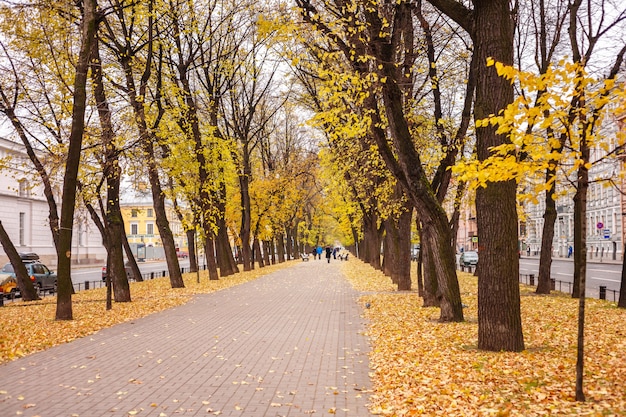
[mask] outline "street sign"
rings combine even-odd
[[[600,229],[602,229],[604,226],[602,222],[598,222],[597,224],[597,228]]]
[[[472,237],[472,241],[473,243],[477,243],[478,242],[478,238],[479,237],[476,236]]]
[[[610,229],[604,229],[603,232],[603,237],[606,239],[610,239],[611,235],[611,233]]]

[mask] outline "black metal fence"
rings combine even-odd
[[[74,291],[76,292],[104,287],[106,286],[106,280],[102,279],[100,280],[86,281],[78,283],[73,283]],[[159,271],[154,271],[142,274],[143,281],[157,278],[168,277],[170,272],[166,269]],[[0,298],[0,306],[4,305],[5,300],[13,301],[20,296],[12,292],[8,297],[5,298],[4,293]],[[54,295],[54,291],[47,290],[43,290],[39,292],[40,297],[45,298],[43,297]],[[186,273],[191,272],[189,267],[180,267],[181,273]],[[206,265],[200,266],[200,270],[206,270]],[[131,277],[130,281],[135,281]]]
[[[619,300],[620,291],[609,289],[605,286],[600,286],[597,288],[591,288],[587,287],[588,290],[586,296],[590,298],[596,298],[616,302]],[[573,290],[573,284],[572,282],[557,280],[551,277],[551,290],[572,294]],[[519,274],[519,282],[532,286],[537,286],[537,276],[534,274]],[[475,267],[469,266],[461,266],[460,271],[467,271],[471,273],[475,272]]]
[[[609,289],[605,286],[600,286],[596,288],[591,288],[587,287],[587,297],[617,302],[619,298],[620,291]],[[551,290],[572,294],[573,290],[573,284],[572,282],[557,280],[551,277]],[[520,274],[519,281],[531,286],[536,286],[536,274]]]

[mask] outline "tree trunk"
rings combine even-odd
[[[539,266],[538,283],[536,291],[537,294],[549,294],[551,290],[551,279],[552,247],[554,235],[554,227],[557,216],[555,196],[554,197],[555,187],[554,181],[552,182],[549,189],[545,193],[545,202],[546,206],[544,214],[544,221],[542,233],[542,240]],[[548,169],[546,175],[546,181],[550,180],[556,174],[555,170]]]
[[[57,279],[58,292],[55,318],[59,320],[72,320],[73,316],[71,295],[73,290],[71,275],[71,257],[72,235],[76,196],[77,181],[85,123],[84,118],[86,109],[88,68],[93,49],[97,31],[98,22],[96,14],[97,6],[97,0],[85,0],[81,28],[82,34],[81,47],[77,64],[74,85],[74,95],[72,117],[72,123],[65,169],[60,220],[59,237],[57,249],[58,264]]]
[[[143,142],[148,161],[148,170],[153,200],[153,205],[156,218],[156,222],[163,245],[166,260],[168,267],[170,278],[170,283],[172,288],[185,288],[176,251],[174,239],[169,224],[167,217],[167,210],[165,204],[165,195],[161,187],[158,171],[158,167],[155,158],[152,141],[147,140]]]
[[[423,270],[423,251],[420,249],[417,256],[416,268],[417,268],[416,276],[417,276],[418,295],[423,298],[425,293],[424,287]]]
[[[425,294],[423,275],[423,245],[420,245],[420,248],[418,252],[417,261],[417,274],[418,295],[423,298]],[[416,214],[415,220],[416,226],[416,230],[421,242],[422,230],[420,221],[418,216]]]
[[[220,277],[232,275],[239,272],[236,262],[235,262],[228,234],[228,228],[226,222],[226,207],[225,200],[227,194],[223,168],[219,169],[219,197],[215,199],[216,203],[217,213],[216,226],[217,224],[217,235],[215,244],[217,260],[220,270]]]
[[[437,275],[434,258],[436,257],[435,249],[430,244],[434,239],[430,236],[434,233],[431,226],[426,223],[422,223],[420,239],[421,245],[420,250],[423,256],[423,262],[424,282],[423,295],[424,307],[440,306],[439,281]]]
[[[455,198],[453,206],[453,213],[451,217],[450,223],[451,227],[451,245],[455,253],[458,251],[457,244],[458,233],[459,229],[460,211],[463,197],[465,193],[465,189],[466,185],[465,182],[459,182],[457,189]]]
[[[199,264],[197,255],[196,244],[196,234],[195,229],[187,229],[186,232],[186,237],[187,239],[189,252],[188,252],[190,264],[190,272],[198,272],[200,268],[199,269]]]
[[[575,289],[572,296],[579,298],[578,324],[577,360],[576,367],[576,401],[585,401],[585,396],[583,388],[584,364],[584,334],[586,283],[586,266],[587,262],[586,255],[586,232],[587,224],[586,213],[588,182],[588,170],[583,163],[578,171],[577,190],[574,199],[574,277]],[[584,142],[581,146],[581,158],[584,161],[589,161],[589,150]]]
[[[218,220],[218,232],[216,242],[217,263],[219,264],[220,272],[220,277],[223,277],[235,274],[239,271],[234,259],[228,235],[226,223],[224,219],[225,214],[223,212]]]
[[[271,251],[273,255],[273,250],[270,249],[271,245],[271,242],[265,240],[261,243],[263,243],[263,256],[264,262],[266,266],[273,264],[272,260],[274,259],[270,260],[270,251]]]
[[[495,351],[522,351],[524,347],[521,319],[519,285],[518,230],[517,226],[516,185],[514,181],[489,183],[476,191],[477,226],[479,238],[478,319],[479,324],[478,341],[479,349]],[[474,115],[476,121],[497,113],[513,102],[513,86],[508,80],[498,75],[494,66],[486,67],[487,58],[491,58],[506,65],[513,65],[513,34],[514,24],[508,0],[474,1],[474,45],[478,63],[482,64],[478,72]],[[492,147],[508,142],[510,138],[496,134],[496,126],[476,128],[478,160],[483,161],[490,156]]]
[[[279,263],[284,263],[285,261],[285,246],[284,235],[281,231],[276,237],[277,254],[278,262]]]
[[[391,245],[391,236],[387,232],[387,228],[391,229],[394,226],[386,224],[392,220],[388,219],[383,221],[383,228],[385,229],[385,233],[383,235],[382,246],[383,244],[383,259],[380,265],[381,269],[385,275],[389,277],[394,284],[398,284],[394,279],[393,273],[393,269],[391,266],[393,262],[389,253],[391,249],[390,247]]]
[[[239,180],[241,203],[241,221],[240,236],[242,247],[241,253],[244,271],[248,271],[251,270],[252,259],[250,246],[251,236],[251,201],[249,191],[249,185],[252,172],[250,165],[248,147],[247,141],[243,143],[242,156],[243,172],[239,176]]]
[[[372,211],[366,215],[364,212],[363,221],[363,245],[361,253],[361,259],[365,262],[369,264],[374,268],[378,270],[382,269],[380,256],[381,246],[381,239],[377,217]]]
[[[293,229],[290,227],[286,227],[285,232],[286,236],[285,247],[285,252],[286,260],[288,260],[295,259],[293,239],[294,233],[293,234]]]
[[[619,298],[617,306],[620,308],[626,308],[626,241],[623,246],[623,250],[622,255],[623,256],[621,277],[620,290]]]
[[[40,298],[33,284],[28,275],[28,272],[20,256],[3,226],[0,220],[0,242],[12,265],[15,273],[17,285],[20,291],[21,296],[24,301],[30,301],[39,300]],[[0,297],[4,296],[1,292]]]
[[[215,244],[214,239],[211,234],[210,229],[204,229],[207,236],[205,242],[205,256],[209,273],[209,280],[218,280],[219,278],[217,268],[217,264],[215,256]]]
[[[253,254],[254,252],[253,262],[258,262],[260,268],[266,267],[265,266],[263,256],[262,256],[260,244],[258,238],[255,236],[253,240]]]
[[[123,244],[125,237],[125,230],[119,200],[121,177],[121,170],[118,157],[119,151],[115,144],[115,135],[110,108],[104,88],[101,62],[97,37],[93,51],[93,59],[91,65],[91,75],[93,90],[102,131],[101,135],[105,158],[104,175],[106,179],[107,189],[106,206],[104,214],[105,218],[105,229],[107,245],[107,275],[111,277],[114,294],[115,302],[131,302],[130,288],[124,265]]]
[[[133,279],[136,281],[141,282],[143,281],[143,277],[137,263],[127,238],[127,236],[124,232],[123,241],[123,246],[126,254],[127,260],[130,266],[132,273]]]
[[[385,224],[387,249],[386,254],[389,258],[389,267],[392,281],[396,284],[399,291],[411,291],[411,278],[410,274],[411,264],[411,243],[410,239],[411,233],[412,207],[409,205],[405,205],[404,210],[396,221],[386,221]]]
[[[120,212],[115,213],[111,211],[107,213],[107,237],[109,244],[108,258],[110,263],[107,268],[107,274],[111,277],[114,294],[114,300],[117,302],[131,302],[131,297],[130,288],[124,264],[123,249],[123,245],[124,223]],[[108,187],[109,193],[115,192],[110,185]],[[117,185],[117,191],[119,191],[119,182]]]
[[[273,239],[269,241],[268,242],[270,251],[270,255],[271,263],[272,265],[276,264],[276,248],[274,239]]]

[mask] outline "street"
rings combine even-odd
[[[102,280],[102,266],[93,266],[95,267],[81,268],[76,268],[72,269],[72,281],[75,286],[81,285],[83,290],[85,281],[92,282]],[[166,262],[159,260],[160,261],[139,262],[138,265],[143,275],[154,273],[156,278],[162,276],[163,272],[168,270]],[[189,268],[189,259],[179,259],[179,266],[182,268]]]
[[[622,264],[613,262],[611,263],[602,263],[588,262],[587,267],[587,284],[586,286],[587,296],[597,298],[600,286],[605,286],[607,290],[607,299],[612,300],[613,292],[619,294],[621,278]],[[573,281],[573,260],[569,259],[556,258],[552,260],[551,277],[557,281],[555,289],[559,290],[559,285],[558,281],[572,283]],[[536,257],[530,258],[522,257],[520,260],[520,274],[534,274],[536,278],[538,274],[539,259]],[[568,292],[568,285],[563,285],[562,291]]]

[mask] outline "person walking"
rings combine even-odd
[[[321,259],[321,255],[323,250],[321,246],[322,245],[318,245],[316,250],[317,250],[318,259],[322,260]]]
[[[331,256],[332,252],[332,248],[331,250],[330,246],[326,246],[326,250],[325,248],[326,254],[326,258],[328,263],[330,263]]]

